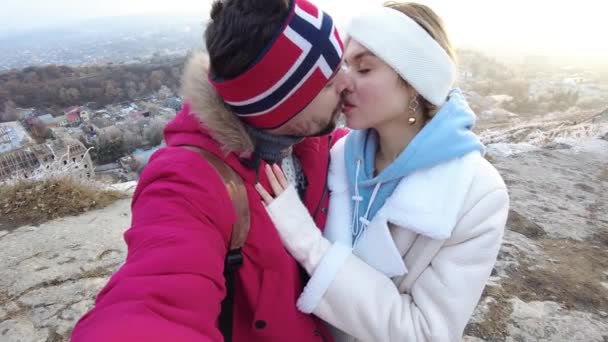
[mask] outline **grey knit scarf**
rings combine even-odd
[[[262,160],[270,164],[278,163],[289,154],[293,145],[303,140],[303,137],[273,135],[263,130],[257,129],[246,125],[246,130],[254,141],[255,148],[250,159],[246,159],[240,160],[245,166],[257,170]]]

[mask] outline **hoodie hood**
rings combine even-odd
[[[484,151],[484,146],[472,131],[476,118],[459,89],[454,89],[450,93],[446,102],[392,163],[379,174],[374,177],[375,157],[378,145],[377,133],[371,129],[351,132],[347,138],[345,149],[345,158],[349,189],[354,196],[353,229],[355,240],[396,187],[401,179],[417,171],[424,170],[475,151]]]

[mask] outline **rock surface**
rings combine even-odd
[[[474,338],[489,341],[608,341],[608,144],[598,139],[590,139],[566,149],[546,148],[504,156],[500,155],[489,156],[493,164],[498,168],[509,188],[511,199],[511,209],[504,240],[493,275],[467,329],[465,341],[478,341]]]
[[[77,217],[69,217],[50,222],[37,227],[24,227],[11,231],[0,231],[0,341],[6,342],[47,341],[66,341],[76,321],[93,305],[95,296],[106,282],[108,277],[124,261],[126,249],[121,236],[130,223],[130,199],[119,201],[101,210],[90,212]]]
[[[608,142],[598,139],[584,144],[569,144],[570,148],[542,148],[506,155],[490,155],[489,159],[499,169],[510,189],[511,211],[504,240],[494,272],[465,334],[464,341],[567,341],[608,342]],[[125,258],[125,246],[122,235],[130,222],[130,200],[122,200],[104,209],[47,223],[38,227],[23,227],[10,231],[0,229],[0,342],[66,341],[76,321],[93,305],[95,296]]]

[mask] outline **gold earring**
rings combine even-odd
[[[418,96],[416,96],[410,101],[409,106],[410,111],[415,115],[418,110],[419,104],[418,100]]]
[[[416,122],[417,121],[415,117],[411,117],[408,119],[408,123],[411,125],[414,125]]]

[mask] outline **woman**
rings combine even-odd
[[[333,148],[329,182],[331,194],[327,227],[322,236],[300,201],[298,195],[277,166],[267,168],[275,198],[261,186],[257,186],[286,248],[312,277],[297,302],[300,311],[313,313],[335,327],[336,341],[456,341],[460,339],[493,268],[501,242],[508,211],[508,193],[500,175],[483,157],[483,146],[471,130],[476,119],[459,90],[453,88],[456,71],[452,49],[440,19],[426,6],[413,3],[388,3],[382,8],[355,18],[349,29],[350,40],[345,53],[345,62],[348,69],[349,85],[344,96],[344,111],[347,126],[354,130]]]

